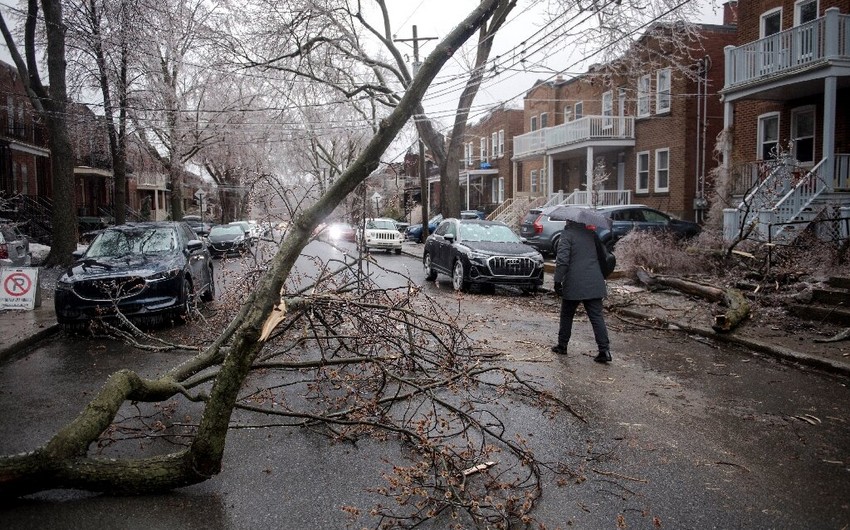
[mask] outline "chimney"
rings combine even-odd
[[[738,22],[738,4],[737,0],[731,0],[723,4],[723,25],[733,25],[737,26]]]

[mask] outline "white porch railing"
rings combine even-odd
[[[537,154],[575,143],[596,140],[627,139],[634,139],[634,117],[621,116],[586,116],[581,118],[559,125],[538,130],[514,137],[514,157],[519,157]]]
[[[826,9],[824,16],[812,21],[738,47],[730,47],[726,48],[725,66],[726,90],[758,80],[763,80],[834,59],[847,58],[850,54],[850,16],[841,14],[837,8]]]
[[[598,190],[589,192],[577,189],[565,197],[563,190],[550,195],[543,207],[547,207],[564,204],[565,205],[584,205],[605,206],[623,204],[631,204],[631,190]]]
[[[828,168],[825,158],[810,170],[800,170],[794,164],[777,161],[765,178],[748,194],[737,208],[724,209],[724,236],[726,240],[731,241],[737,238],[742,230],[747,230],[750,225],[754,225],[751,236],[762,241],[781,239],[786,226],[782,224],[802,217],[816,199],[825,193],[846,188],[850,180],[850,154],[836,155],[831,168]]]

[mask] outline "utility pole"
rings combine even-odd
[[[429,233],[429,198],[428,177],[426,169],[425,156],[425,148],[424,143],[420,137],[418,142],[419,146],[419,160],[420,194],[422,221],[422,226],[421,237],[423,244]],[[413,24],[412,29],[413,39],[394,39],[398,42],[405,42],[412,41],[414,54],[413,73],[415,78],[421,64],[419,60],[419,41],[436,40],[436,37],[427,37],[419,38],[417,32],[417,26]],[[421,118],[419,116],[415,116],[414,121]]]

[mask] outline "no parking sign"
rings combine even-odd
[[[38,281],[38,268],[2,268],[0,271],[0,309],[33,309],[40,304],[40,293]]]

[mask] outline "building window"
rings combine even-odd
[[[467,163],[468,167],[473,165],[474,157],[474,146],[473,142],[468,142],[468,156]]]
[[[540,127],[543,128],[547,128],[548,126],[548,113],[543,112],[545,113],[541,113],[540,118]]]
[[[479,144],[480,148],[480,161],[484,162],[487,161],[487,138],[485,137],[481,137],[480,140]]]
[[[649,164],[649,151],[637,153],[636,166],[636,192],[640,192],[644,193],[648,192]]]
[[[779,112],[762,115],[758,119],[758,147],[757,158],[761,160],[766,160],[775,159],[777,154],[779,135]]]
[[[498,154],[499,156],[503,156],[505,152],[504,143],[505,134],[503,129],[498,131]]]
[[[656,113],[659,114],[671,111],[670,110],[671,104],[671,72],[670,68],[658,70],[657,72],[656,87]]]
[[[650,115],[650,75],[643,75],[638,79],[637,94],[637,117],[643,117]]]
[[[583,101],[580,101],[575,103],[575,111],[574,115],[576,120],[581,119],[583,116]]]
[[[819,11],[818,0],[798,0],[795,4],[795,18],[794,25],[800,25],[815,20],[818,16]]]
[[[608,128],[612,126],[612,122],[611,118],[613,113],[613,91],[607,91],[602,94],[602,107],[603,123],[603,127]]]
[[[791,139],[793,143],[793,154],[795,159],[802,165],[808,166],[814,164],[815,158],[815,140],[816,124],[815,109],[812,105],[792,110],[791,135]]]
[[[535,194],[538,190],[537,174],[537,170],[532,170],[530,173],[530,191]]]
[[[760,38],[764,38],[780,32],[781,30],[782,8],[780,7],[768,11],[762,14],[760,18]]]
[[[573,118],[573,110],[571,106],[567,106],[564,110],[564,123],[572,122]]]
[[[499,181],[498,177],[493,177],[491,180],[491,204],[495,204],[499,203]]]
[[[659,149],[655,151],[655,191],[660,192],[664,192],[669,191],[669,149]]]
[[[15,108],[14,100],[13,96],[9,95],[7,97],[7,128],[9,134],[13,134],[14,130]]]
[[[532,116],[530,120],[530,130],[535,132],[538,128],[538,117],[536,116]]]
[[[463,161],[462,163],[467,166],[469,165],[470,161],[470,152],[469,154],[470,147],[468,143],[465,143],[463,146],[464,151],[463,156]]]
[[[504,193],[505,181],[504,177],[499,177],[498,182],[498,194],[497,203],[500,204],[505,201],[504,197]]]
[[[498,133],[494,131],[491,135],[491,153],[493,158],[499,156],[498,143]]]

